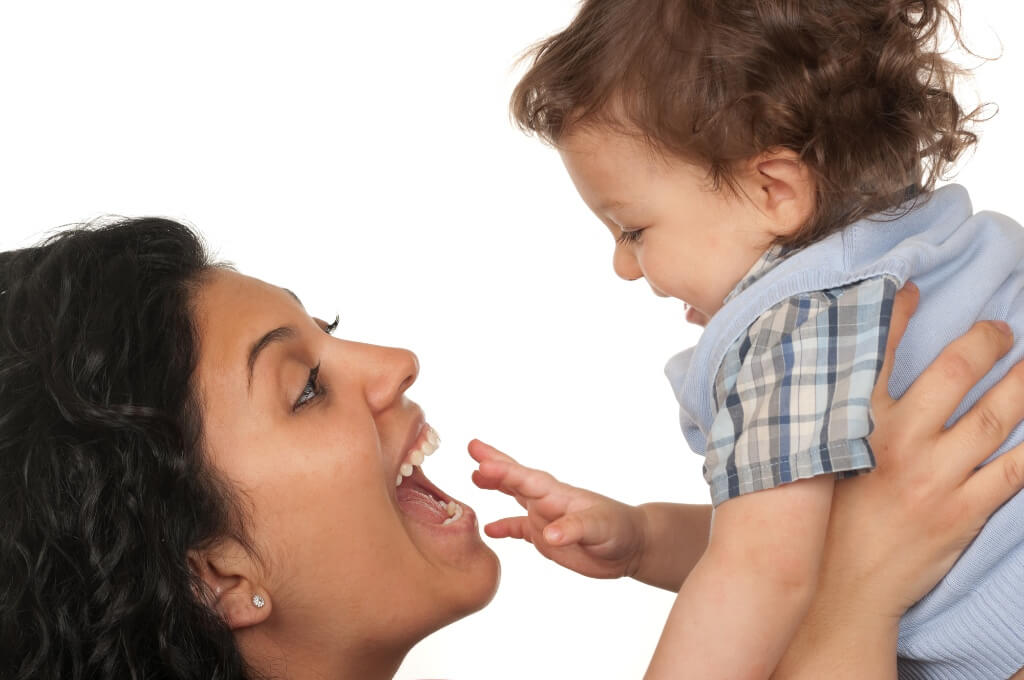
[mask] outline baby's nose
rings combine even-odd
[[[628,281],[640,279],[643,275],[635,256],[622,246],[616,246],[613,257],[613,268],[616,274],[621,278]]]

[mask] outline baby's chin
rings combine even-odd
[[[706,326],[710,319],[710,317],[691,306],[688,306],[685,317],[687,322],[703,327]]]

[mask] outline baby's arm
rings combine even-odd
[[[709,504],[702,505],[667,503],[649,503],[638,506],[644,513],[646,537],[641,555],[637,561],[637,568],[630,576],[643,583],[674,592],[678,592],[706,549],[711,528],[712,508]]]
[[[816,587],[834,485],[833,476],[827,475],[741,496],[722,503],[715,512],[709,545],[680,590],[646,676],[650,680],[686,677],[731,680],[769,678],[808,608]]]
[[[706,547],[711,515],[710,506],[655,503],[632,506],[595,493],[559,482],[548,473],[522,466],[509,456],[475,439],[469,446],[470,453],[481,465],[473,474],[473,481],[482,488],[499,490],[513,497],[526,511],[526,515],[501,519],[484,526],[485,532],[493,538],[518,538],[531,542],[542,555],[571,570],[595,578],[633,577],[648,584],[676,591]]]

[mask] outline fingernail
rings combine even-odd
[[[557,528],[553,527],[549,527],[549,528],[545,530],[544,534],[549,543],[556,543],[560,541],[563,535],[561,531]]]
[[[1013,335],[1012,329],[1009,324],[1003,321],[994,321],[992,322],[996,327],[996,328],[1005,334],[1009,336]]]

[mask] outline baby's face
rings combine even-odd
[[[775,238],[770,220],[749,200],[733,196],[729,191],[711,189],[705,169],[654,153],[642,140],[595,127],[581,127],[560,140],[560,154],[580,196],[615,237],[613,268],[625,280],[645,279],[657,295],[675,297],[691,305],[693,318],[712,316],[721,306],[724,299]]]

